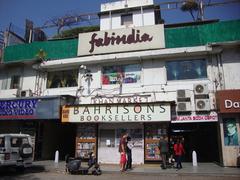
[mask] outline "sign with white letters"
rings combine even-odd
[[[231,90],[223,90],[219,91],[216,93],[217,105],[220,112],[221,113],[240,113],[240,90],[238,89],[235,89]]]

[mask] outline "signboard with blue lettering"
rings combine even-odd
[[[60,103],[60,98],[33,98],[29,99],[28,98],[24,99],[0,100],[0,120],[9,119],[55,119],[59,119]]]

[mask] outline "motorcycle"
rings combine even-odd
[[[94,157],[92,152],[90,153],[89,154],[89,159],[87,165],[84,166],[81,158],[77,158],[69,157],[69,155],[67,155],[65,159],[66,163],[66,167],[65,171],[70,174],[90,175],[95,175],[97,176],[102,174],[102,172],[100,168],[100,166],[97,162],[95,157]]]

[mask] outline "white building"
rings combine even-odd
[[[100,31],[80,34],[78,39],[56,41],[36,42],[30,44],[6,47],[0,73],[0,98],[13,98],[0,100],[0,131],[6,131],[5,126],[11,125],[10,130],[15,131],[20,123],[30,124],[36,137],[36,144],[42,127],[42,143],[49,144],[56,142],[48,149],[44,144],[41,153],[43,158],[48,158],[55,148],[60,148],[63,154],[69,151],[74,151],[76,156],[87,157],[88,151],[94,151],[97,155],[99,162],[108,163],[119,163],[118,146],[121,133],[127,130],[135,143],[133,151],[133,163],[140,164],[161,160],[157,146],[160,136],[164,135],[184,138],[184,144],[187,152],[185,160],[191,162],[191,153],[194,149],[198,155],[198,160],[202,162],[209,162],[216,161],[226,166],[236,166],[239,143],[239,133],[237,133],[237,143],[226,143],[227,129],[228,124],[234,124],[240,133],[239,124],[240,75],[238,70],[240,66],[239,42],[240,36],[235,29],[240,26],[240,21],[191,23],[173,27],[157,23],[161,20],[152,0],[131,0],[102,4],[100,14]],[[45,98],[63,95],[68,95],[61,104],[70,104],[63,107],[61,121],[56,117],[49,118],[55,121],[40,120],[45,117],[33,118],[25,113],[21,119],[18,114],[14,114],[15,98],[19,92],[28,96],[32,91],[34,98]],[[227,109],[235,108],[230,114],[223,110],[218,111],[217,105],[221,102],[221,97],[217,103],[215,93],[227,89],[235,89],[236,95],[228,105]],[[35,55],[42,49],[47,55],[47,61],[41,62],[36,61]],[[60,135],[69,142],[55,141]],[[42,112],[50,111],[48,105]],[[76,97],[77,101],[73,103],[71,97]],[[19,99],[32,99],[32,97],[24,98]],[[22,119],[30,119],[23,122]]]

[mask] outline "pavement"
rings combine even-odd
[[[234,167],[224,167],[217,165],[219,164],[211,163],[198,163],[198,166],[193,166],[192,163],[182,163],[183,167],[182,169],[178,170],[174,168],[168,168],[165,170],[161,169],[159,164],[151,164],[137,165],[133,165],[133,169],[124,173],[128,174],[132,174],[157,175],[185,175],[214,176],[229,176],[240,177],[240,168]],[[65,173],[65,161],[61,161],[57,163],[53,161],[49,160],[45,161],[34,161],[33,166],[38,167],[42,167],[45,171],[52,172],[61,173]],[[100,167],[103,173],[120,173],[119,168],[119,166],[115,164],[100,164]]]

